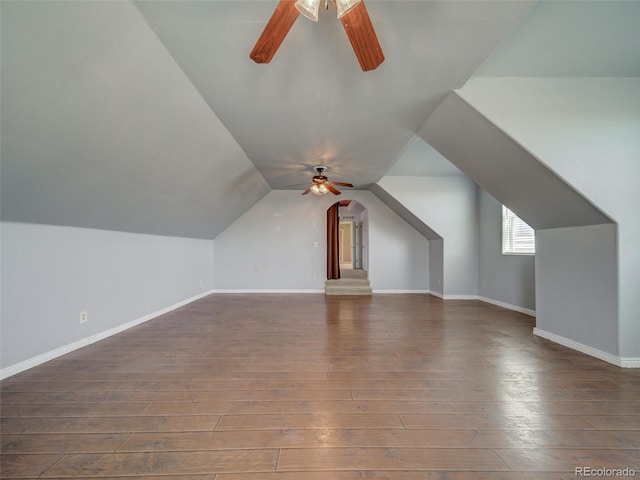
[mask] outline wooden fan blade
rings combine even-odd
[[[331,184],[334,185],[346,187],[348,187],[352,188],[353,186],[353,184],[349,183],[338,182],[332,181]]]
[[[250,58],[257,63],[269,63],[273,57],[286,36],[291,27],[297,18],[299,13],[294,4],[296,0],[281,0],[278,5],[250,54]]]
[[[335,188],[330,184],[329,183],[325,183],[325,185],[329,191],[335,195],[340,195],[341,193],[340,191]]]
[[[308,187],[302,194],[302,195],[306,195],[306,194],[310,193],[311,189],[311,187]]]
[[[351,43],[353,49],[363,71],[367,71],[375,69],[383,62],[385,58],[380,45],[363,0],[360,3],[341,18],[343,26]]]

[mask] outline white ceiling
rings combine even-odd
[[[463,175],[465,174],[455,166],[430,145],[418,136],[406,149],[395,164],[387,171],[386,176],[440,176]]]
[[[329,165],[329,178],[366,188],[384,175],[460,174],[416,134],[450,91],[462,87],[475,72],[485,75],[640,75],[636,45],[626,39],[637,37],[640,2],[539,2],[523,0],[365,0],[387,60],[376,71],[362,72],[334,11],[323,12],[318,24],[299,17],[270,65],[256,65],[248,55],[278,0],[249,0],[1,1],[2,219],[213,239],[271,189],[308,182],[313,164]]]
[[[638,38],[640,31],[640,0],[606,0],[570,1],[544,1],[539,3],[506,41],[502,43],[475,74],[479,76],[510,77],[640,77],[640,58]]]
[[[82,1],[2,2],[2,219],[7,220],[212,239],[269,191],[269,186],[222,123],[205,102],[130,2],[88,2]]]
[[[366,4],[386,57],[385,61],[376,71],[362,72],[332,7],[327,11],[321,10],[320,20],[315,24],[300,15],[271,63],[258,66],[247,57],[276,5],[276,1],[175,1],[136,0],[135,4],[187,76],[272,187],[279,188],[308,181],[313,165],[322,164],[330,167],[330,178],[364,187],[380,179],[415,135],[417,130],[449,91],[461,87],[494,49],[518,24],[529,11],[532,1],[384,1],[368,0]]]

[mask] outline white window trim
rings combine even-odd
[[[502,208],[502,255],[535,255],[535,231],[514,213],[503,205]]]

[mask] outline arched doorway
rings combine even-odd
[[[368,217],[366,207],[357,201],[351,200],[341,200],[330,207],[327,211],[327,279],[338,279],[342,277],[341,271],[350,276],[354,275],[367,277],[368,258],[366,245],[368,241]]]

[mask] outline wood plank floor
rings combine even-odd
[[[576,468],[591,469],[591,478],[612,478],[593,474],[595,469],[634,469],[640,476],[640,371],[622,369],[533,336],[533,318],[475,301],[444,301],[425,295],[375,295],[371,297],[325,297],[321,295],[212,295],[147,323],[2,381],[1,386],[1,478],[121,478],[125,477],[227,480],[360,479],[536,480],[577,478]]]

